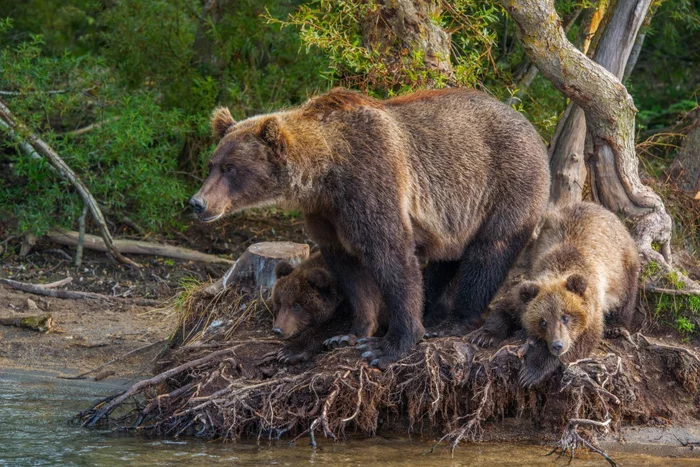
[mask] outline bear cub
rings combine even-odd
[[[637,247],[626,228],[614,214],[598,205],[586,201],[552,209],[544,215],[542,231],[528,250],[526,280],[507,293],[503,300],[495,304],[483,326],[468,337],[472,343],[484,346],[493,345],[510,336],[519,329],[523,329],[528,337],[519,384],[528,387],[537,385],[559,368],[562,363],[568,363],[587,357],[600,344],[606,325],[612,334],[621,327],[629,328],[635,311],[640,266]]]
[[[278,360],[292,364],[305,361],[323,350],[324,346],[331,347],[353,345],[355,342],[330,342],[330,338],[347,333],[351,325],[352,313],[335,277],[319,252],[315,252],[306,260],[296,267],[285,261],[278,264],[275,269],[277,279],[272,292],[273,310],[276,315],[272,330],[277,335],[289,341],[278,353]]]

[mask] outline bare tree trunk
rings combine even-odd
[[[612,73],[590,60],[567,40],[555,9],[553,0],[502,0],[503,5],[517,23],[521,41],[527,53],[543,74],[558,89],[582,108],[586,116],[588,132],[586,151],[590,169],[592,194],[595,199],[614,212],[622,214],[633,223],[632,231],[644,261],[655,261],[666,268],[671,268],[671,220],[660,197],[640,181],[635,146],[635,108],[632,98],[616,76],[622,74],[637,32],[652,0],[620,1],[605,33],[603,40],[615,41],[617,47],[600,48],[597,59],[602,63],[611,65]],[[661,252],[654,250],[657,245]]]
[[[401,60],[404,56],[418,52],[422,53],[425,67],[445,73],[449,75],[452,71],[452,66],[450,61],[451,39],[449,34],[431,20],[441,10],[441,2],[437,0],[378,0],[379,7],[376,16],[362,19],[361,26],[366,46],[380,53],[389,70],[401,67]]]
[[[586,126],[585,115],[582,109],[572,101],[558,124],[549,146],[550,168],[552,179],[550,194],[550,203],[555,204],[565,204],[582,200],[584,187],[587,173],[584,155],[586,132]],[[582,52],[587,55],[593,38],[598,32],[607,8],[607,2],[601,2],[598,9],[594,12],[586,28],[586,33],[583,39]],[[609,41],[601,41],[597,46],[601,48],[619,46]],[[608,69],[610,67],[600,63]]]

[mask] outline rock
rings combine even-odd
[[[35,301],[29,298],[27,298],[25,304],[24,311],[31,312],[39,312],[40,310],[38,306]]]

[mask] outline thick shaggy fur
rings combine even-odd
[[[625,227],[614,214],[598,205],[585,202],[550,210],[545,216],[542,230],[528,253],[530,265],[526,280],[495,305],[484,326],[469,337],[471,341],[485,346],[506,338],[521,326],[533,342],[526,355],[521,381],[525,385],[537,384],[551,374],[562,361],[566,363],[587,357],[598,345],[603,336],[607,317],[608,324],[629,327],[635,310],[640,265],[636,245]]]
[[[420,318],[423,308],[423,286],[417,254],[432,262],[454,263],[443,281],[434,281],[429,297],[441,297],[452,273],[459,275],[455,314],[464,321],[476,319],[483,312],[530,236],[545,206],[550,185],[546,151],[538,134],[521,114],[483,93],[459,89],[422,92],[381,102],[344,89],[335,89],[291,110],[255,117],[236,124],[226,111],[217,111],[212,119],[215,133],[222,138],[211,160],[211,173],[196,196],[202,221],[213,221],[231,212],[286,200],[304,212],[309,235],[317,242],[328,265],[332,268],[354,312],[351,333],[359,337],[371,336],[376,328],[380,301],[371,291],[378,288],[390,314],[389,330],[383,338],[365,344],[365,357],[380,368],[406,354],[424,333]]]
[[[303,361],[322,350],[324,340],[339,334],[347,332],[351,322],[347,303],[334,276],[327,266],[320,253],[314,253],[305,261],[296,267],[287,262],[281,262],[275,269],[277,280],[272,292],[272,300],[275,317],[273,331],[281,337],[288,339],[289,343],[281,349],[278,355],[279,359],[291,363]]]

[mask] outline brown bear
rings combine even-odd
[[[598,205],[586,201],[551,209],[544,217],[542,231],[527,252],[530,264],[525,281],[510,291],[502,301],[498,302],[482,327],[469,336],[469,341],[485,347],[507,338],[522,326],[530,341],[524,356],[525,360],[520,376],[520,383],[526,387],[536,385],[552,374],[562,364],[586,357],[600,344],[606,325],[610,331],[620,327],[629,328],[635,311],[640,266],[636,244],[623,224],[613,213]]]
[[[377,326],[378,304],[375,295],[365,293],[377,286],[390,315],[389,331],[383,336],[363,342],[364,358],[382,368],[406,354],[422,336],[423,282],[417,255],[432,263],[430,297],[440,297],[453,274],[459,275],[455,313],[462,321],[476,320],[485,309],[529,237],[546,205],[549,188],[549,171],[546,149],[534,128],[520,113],[481,92],[459,89],[425,91],[382,101],[343,89],[334,89],[295,108],[235,122],[227,109],[216,109],[211,125],[220,141],[209,163],[209,175],[190,203],[201,220],[209,223],[242,209],[286,202],[304,213],[307,230],[338,280],[354,314],[350,334],[359,337],[371,337]]]
[[[355,345],[350,336],[338,337],[350,330],[352,314],[348,304],[335,278],[319,252],[314,252],[307,260],[295,267],[284,260],[275,267],[276,282],[272,291],[272,301],[275,318],[272,331],[278,336],[291,341],[278,352],[278,359],[285,363],[296,363],[307,360],[325,347],[330,348]],[[385,312],[379,311],[379,330],[386,328]]]

